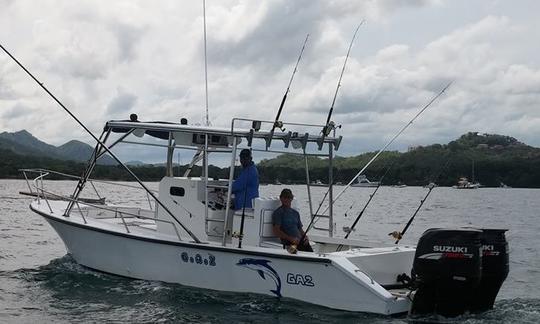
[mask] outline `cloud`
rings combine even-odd
[[[19,103],[17,103],[12,107],[5,109],[3,109],[0,115],[3,119],[10,119],[8,120],[14,119],[34,113],[36,112],[31,110],[31,108]]]
[[[117,95],[111,100],[107,106],[107,114],[113,116],[118,116],[127,112],[131,111],[135,105],[137,101],[137,96],[130,93],[126,92],[122,89],[117,89]]]
[[[538,108],[540,84],[538,53],[539,46],[530,41],[538,36],[536,19],[508,9],[502,2],[489,5],[467,4],[465,13],[461,3],[423,0],[313,1],[261,1],[226,0],[207,2],[208,48],[208,75],[210,118],[213,125],[229,128],[232,116],[273,120],[306,35],[310,37],[282,115],[283,119],[293,122],[323,123],[330,107],[352,32],[361,19],[366,19],[351,53],[334,108],[333,120],[344,126],[340,131],[345,137],[339,154],[348,155],[379,148],[451,79],[456,83],[398,141],[394,148],[403,149],[410,145],[447,142],[470,130],[513,135],[533,145],[540,145],[540,139],[534,130],[540,117]],[[177,120],[185,116],[192,124],[204,121],[205,107],[202,8],[199,2],[162,1],[158,7],[142,1],[43,1],[2,1],[0,5],[0,37],[40,80],[91,129],[98,133],[106,120],[125,117],[131,111],[138,113],[142,120]],[[17,130],[40,121],[44,125],[33,132],[38,137],[63,143],[72,138],[89,141],[79,128],[61,126],[72,121],[6,57],[0,59],[0,103],[7,115],[2,115],[0,125]],[[39,113],[40,117],[20,116],[13,110],[17,104]]]

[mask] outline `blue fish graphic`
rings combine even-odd
[[[260,259],[245,258],[240,260],[236,265],[255,271],[264,279],[266,280],[266,276],[272,278],[276,285],[276,290],[269,290],[272,292],[278,297],[282,297],[281,292],[281,281],[279,275],[269,264],[271,261]]]

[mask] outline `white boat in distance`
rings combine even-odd
[[[461,177],[458,182],[457,185],[452,186],[452,188],[457,189],[477,189],[481,187],[480,183],[475,182],[471,182],[465,177]]]
[[[357,181],[350,185],[353,187],[375,187],[379,186],[379,182],[371,182],[370,179],[369,181],[365,175],[360,175],[357,179]]]
[[[508,259],[503,230],[430,230],[422,237],[418,247],[395,245],[377,246],[356,240],[334,237],[333,202],[333,157],[342,140],[335,130],[328,136],[321,135],[323,125],[287,124],[288,132],[261,131],[259,127],[239,128],[238,123],[271,124],[275,122],[233,118],[230,129],[161,122],[139,122],[136,117],[129,121],[107,121],[93,155],[72,196],[66,196],[63,201],[48,199],[54,194],[47,189],[47,175],[54,171],[35,169],[23,170],[27,179],[35,172],[35,178],[28,183],[38,194],[30,209],[45,218],[64,242],[68,252],[79,264],[97,270],[126,277],[148,280],[155,280],[215,290],[256,293],[299,300],[340,310],[367,312],[387,315],[412,311],[416,313],[428,312],[461,313],[467,310],[483,310],[491,308],[499,288],[506,276],[499,276],[495,283],[481,281],[490,288],[486,298],[477,294],[488,290],[479,288],[482,254],[480,235],[495,232],[498,241],[490,246],[498,252],[497,256]],[[260,197],[253,200],[254,208],[234,212],[231,206],[231,188],[237,151],[244,147],[281,154],[285,151],[306,157],[306,168],[308,172],[307,154],[325,158],[328,164],[328,178],[327,213],[309,214],[314,203],[308,194],[310,207],[299,212],[320,218],[317,229],[325,231],[327,235],[317,236],[310,232],[309,237],[315,252],[289,253],[274,235],[272,229],[272,213],[280,204],[278,197]],[[167,153],[166,174],[160,182],[157,194],[140,183],[148,198],[148,207],[92,204],[78,199],[85,188],[96,190],[90,177],[98,158],[106,153],[103,144],[111,149],[122,143],[163,146]],[[202,177],[190,177],[189,170],[181,177],[173,177],[173,153],[180,149],[194,152],[192,164],[202,161]],[[216,180],[207,176],[210,157],[227,154],[231,160],[229,178]],[[484,305],[462,304],[468,297],[487,301]],[[424,263],[437,274],[436,281],[423,272]],[[473,269],[473,273],[447,273],[448,269]],[[313,134],[293,132],[295,127],[314,130]],[[306,187],[309,193],[310,178],[307,171]],[[162,139],[162,144],[155,144],[155,138]],[[411,268],[415,268],[415,275],[410,278]],[[154,137],[151,143],[143,139]],[[432,291],[437,291],[438,299],[434,297]]]

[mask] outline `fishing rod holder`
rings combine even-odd
[[[319,130],[326,125],[301,123],[286,123],[279,120],[280,132],[275,132],[276,121],[262,120],[258,120],[243,118],[233,118],[231,124],[231,130],[228,136],[242,137],[246,138],[248,147],[253,146],[253,139],[257,138],[264,139],[266,150],[268,150],[274,140],[280,140],[284,143],[284,147],[288,149],[291,145],[295,149],[299,149],[306,150],[308,143],[313,143],[317,144],[318,150],[322,150],[324,144],[333,145],[334,150],[338,150],[343,136],[335,137],[335,124],[331,122],[331,128],[334,132],[334,136],[327,136],[321,135]],[[299,131],[292,131],[284,132],[285,125],[292,126],[299,126],[305,129],[303,133]],[[236,125],[240,122],[249,122],[251,127],[249,130],[241,129]],[[270,131],[262,131],[263,124],[271,125]],[[317,135],[310,134],[309,129],[317,129]]]

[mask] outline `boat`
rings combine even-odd
[[[456,185],[452,186],[452,188],[457,189],[477,189],[483,187],[479,182],[475,182],[475,177],[474,160],[471,159],[472,165],[472,172],[471,170],[472,178],[472,182],[469,181],[467,177],[460,177]]]
[[[397,188],[405,188],[408,186],[400,181],[398,181],[398,183],[394,185],[393,185],[390,187]]]
[[[499,187],[502,188],[506,188],[504,189],[511,188],[513,187],[509,186],[502,182],[501,181]]]
[[[424,188],[434,188],[439,186],[436,183],[432,182],[431,182],[427,184],[422,186]]]
[[[379,182],[371,182],[370,179],[369,181],[365,175],[361,175],[356,179],[358,180],[351,185],[353,187],[375,187],[379,186]]]
[[[40,169],[23,169],[28,185],[39,193],[29,208],[48,222],[65,244],[67,251],[78,264],[99,271],[129,278],[160,281],[213,290],[270,295],[279,298],[288,298],[340,310],[390,315],[410,312],[416,314],[435,312],[451,316],[468,311],[489,310],[508,271],[507,243],[502,229],[430,229],[423,234],[416,246],[389,244],[383,245],[334,236],[333,193],[333,158],[341,143],[343,136],[321,134],[322,125],[287,123],[287,131],[267,131],[244,125],[240,122],[273,125],[274,121],[267,121],[233,118],[230,128],[190,125],[183,119],[181,123],[143,122],[134,117],[127,121],[107,121],[85,172],[79,178],[73,195],[60,200],[48,199],[53,195],[44,184],[49,180]],[[299,213],[318,219],[319,235],[308,234],[314,252],[288,251],[272,232],[272,212],[281,204],[278,197],[258,197],[253,200],[253,208],[235,211],[231,207],[231,187],[234,179],[235,159],[240,148],[256,149],[258,144],[263,151],[280,154],[285,150],[300,156],[319,156],[328,162],[328,193],[325,197],[329,209],[315,215],[307,208]],[[134,205],[94,204],[79,198],[87,186],[98,157],[125,143],[132,145],[160,145],[166,148],[166,173],[159,183],[157,194],[150,190],[132,174],[148,198],[148,206]],[[184,175],[174,176],[172,159],[175,149],[193,152],[192,165],[199,161],[203,164],[201,176]],[[225,154],[231,161],[229,178],[216,180],[208,174],[209,158]],[[309,167],[306,162],[306,187],[309,191]],[[489,266],[480,266],[485,258],[493,258]],[[308,194],[310,207],[315,203]],[[377,183],[363,181],[370,187]]]
[[[465,177],[460,177],[458,181],[457,185],[452,186],[452,188],[457,189],[477,189],[481,187],[481,185],[480,184],[475,182],[471,182]]]

